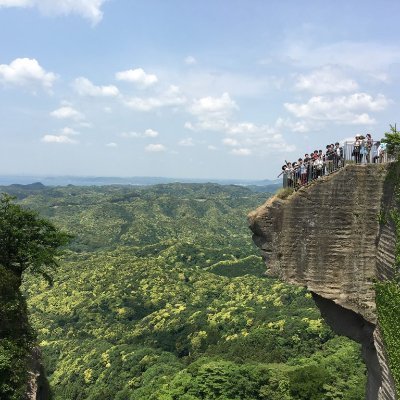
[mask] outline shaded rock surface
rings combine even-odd
[[[395,400],[394,384],[387,363],[377,322],[374,286],[375,279],[389,279],[394,261],[395,231],[390,224],[379,225],[379,216],[384,208],[390,206],[394,186],[387,179],[389,165],[349,165],[335,174],[322,178],[299,190],[285,199],[275,196],[249,215],[249,221],[255,243],[261,250],[267,265],[267,273],[290,283],[307,287],[312,292],[324,318],[337,333],[345,335],[362,344],[364,357],[368,370],[367,399]]]
[[[51,400],[51,393],[50,388],[44,369],[42,362],[40,349],[36,347],[32,351],[29,364],[29,376],[28,387],[27,391],[26,400]]]

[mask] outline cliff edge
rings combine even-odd
[[[307,287],[311,291],[323,317],[335,331],[361,343],[368,372],[367,400],[389,400],[396,399],[395,385],[390,371],[377,320],[374,285],[377,280],[392,279],[395,256],[396,237],[395,228],[391,223],[381,224],[379,218],[392,201],[394,185],[387,177],[391,164],[368,164],[364,165],[349,165],[334,174],[322,178],[286,197],[279,194],[268,200],[265,204],[249,214],[249,221],[255,243],[261,250],[267,266],[267,273],[290,283]]]

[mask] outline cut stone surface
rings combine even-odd
[[[249,222],[254,241],[261,250],[267,266],[267,274],[281,279],[289,283],[304,286],[318,296],[317,304],[321,309],[322,314],[333,329],[363,344],[363,350],[369,374],[368,378],[367,399],[379,399],[390,400],[395,399],[394,383],[387,364],[377,323],[374,284],[376,280],[390,278],[395,256],[395,231],[390,224],[380,225],[379,217],[384,209],[390,206],[393,190],[392,184],[387,178],[390,165],[366,164],[368,165],[349,165],[334,174],[321,178],[283,199],[278,196],[271,198],[263,205],[249,214]],[[340,321],[348,309],[363,320],[346,328]],[[323,299],[331,301],[340,307],[327,306]]]

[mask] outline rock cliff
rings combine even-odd
[[[51,392],[42,361],[41,352],[39,348],[35,346],[32,350],[28,365],[29,373],[27,391],[25,400],[51,400]]]
[[[267,266],[267,273],[290,283],[307,287],[311,291],[324,319],[337,333],[345,335],[362,344],[363,356],[368,369],[367,400],[395,400],[395,389],[377,323],[374,284],[376,280],[390,278],[395,256],[395,232],[390,223],[381,225],[379,219],[383,209],[390,204],[394,186],[387,178],[390,165],[349,165],[332,175],[320,179],[284,198],[275,196],[249,215],[250,228],[253,232],[253,240],[261,250]]]

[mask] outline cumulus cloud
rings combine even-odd
[[[138,69],[133,69],[117,72],[115,76],[117,80],[121,81],[125,81],[137,84],[141,86],[146,87],[153,85],[158,82],[158,77],[154,74],[149,74],[145,72],[142,68],[136,68]]]
[[[50,72],[46,72],[40,65],[36,59],[22,58],[17,58],[9,64],[0,64],[0,83],[18,86],[42,86],[43,88],[50,89],[57,78],[56,74]]]
[[[145,136],[143,137],[153,137],[153,138],[158,136],[159,134],[158,132],[152,129],[146,129],[143,135]]]
[[[193,65],[197,64],[197,61],[195,57],[188,55],[190,56],[187,56],[184,60],[185,64],[189,65]]]
[[[145,149],[148,152],[162,152],[166,151],[166,147],[164,145],[160,144],[150,144],[146,146]]]
[[[235,155],[249,155],[253,153],[265,154],[273,152],[292,152],[296,147],[292,145],[288,145],[277,127],[264,124],[257,124],[246,121],[234,121],[235,113],[239,108],[233,99],[225,92],[221,97],[213,97],[209,96],[194,101],[188,110],[196,119],[193,123],[189,121],[185,123],[185,128],[194,131],[210,131],[219,132],[228,136],[221,141],[226,147],[233,147],[231,153]]]
[[[107,1],[105,0],[0,0],[0,7],[6,7],[37,8],[44,15],[63,15],[76,14],[91,21],[92,24],[94,25],[101,21],[103,14],[100,7]]]
[[[195,146],[193,139],[194,138],[189,137],[187,138],[185,138],[179,141],[178,145],[180,146],[187,147],[191,147]]]
[[[152,129],[146,129],[143,133],[133,132],[124,132],[120,134],[121,137],[126,138],[154,138],[158,136],[159,134],[160,133]]]
[[[285,103],[284,105],[287,110],[299,118],[321,121],[333,121],[339,123],[362,124],[371,124],[375,122],[373,118],[369,116],[367,112],[374,112],[384,110],[389,102],[384,95],[380,94],[374,98],[370,95],[366,93],[356,93],[351,95],[345,96],[330,97],[324,96],[315,96],[309,99],[307,103]]]
[[[74,89],[78,94],[82,96],[103,97],[115,97],[119,95],[119,91],[117,87],[113,85],[103,86],[97,86],[93,84],[90,80],[84,77],[80,77],[75,79],[72,85]]]
[[[51,112],[50,115],[58,119],[71,119],[77,121],[82,120],[84,119],[84,115],[80,112],[70,106],[63,106]]]
[[[74,135],[79,135],[79,132],[78,132],[71,128],[67,127],[66,127],[62,129],[61,132],[62,135],[67,135],[67,136],[71,135],[76,136]]]
[[[63,135],[54,135],[46,134],[48,135],[44,135],[41,140],[46,143],[50,143],[67,144],[73,144],[77,143],[77,141],[73,139],[72,140],[69,136]]]
[[[185,123],[185,128],[196,131],[202,130],[207,131],[222,131],[228,129],[229,126],[228,121],[232,116],[234,112],[239,109],[235,101],[231,99],[229,93],[224,93],[219,97],[215,97],[209,96],[195,99],[188,108],[189,113],[197,118],[197,123],[188,122]]]
[[[343,72],[337,68],[333,68],[332,66],[324,66],[322,68],[315,70],[308,74],[304,75],[298,75],[295,85],[296,90],[305,90],[315,94],[336,93],[353,92],[359,88],[357,82],[344,76]]]
[[[217,147],[213,145],[209,145],[208,144],[207,149],[211,151],[216,151],[217,149]]]
[[[303,120],[297,121],[293,121],[289,118],[278,118],[275,124],[276,128],[281,129],[281,128],[286,129],[286,128],[294,132],[304,133],[309,131],[312,127],[314,128],[319,124],[313,123],[312,125],[307,121]]]
[[[226,146],[233,147],[232,153],[236,155],[248,155],[246,151],[238,151],[244,149],[250,150],[253,153],[259,153],[266,154],[272,152],[290,152],[295,150],[295,146],[287,143],[279,129],[275,126],[271,126],[264,124],[261,125],[248,122],[238,122],[240,123],[231,122],[225,132],[230,135],[234,135],[234,138],[230,137],[226,138],[223,142]]]
[[[183,95],[178,87],[174,85],[170,85],[168,89],[162,92],[156,97],[155,96],[146,98],[140,97],[127,98],[122,101],[128,107],[137,111],[142,111],[146,112],[154,109],[171,106],[178,106],[186,103],[186,97]]]
[[[114,148],[118,147],[117,143],[113,142],[109,142],[111,143],[107,143],[106,146],[109,147]]]
[[[225,117],[231,114],[231,112],[238,109],[238,107],[234,101],[230,97],[229,93],[223,93],[221,97],[213,97],[209,96],[194,100],[193,104],[190,106],[189,110],[193,115],[202,116],[211,116],[218,117],[223,116]]]

